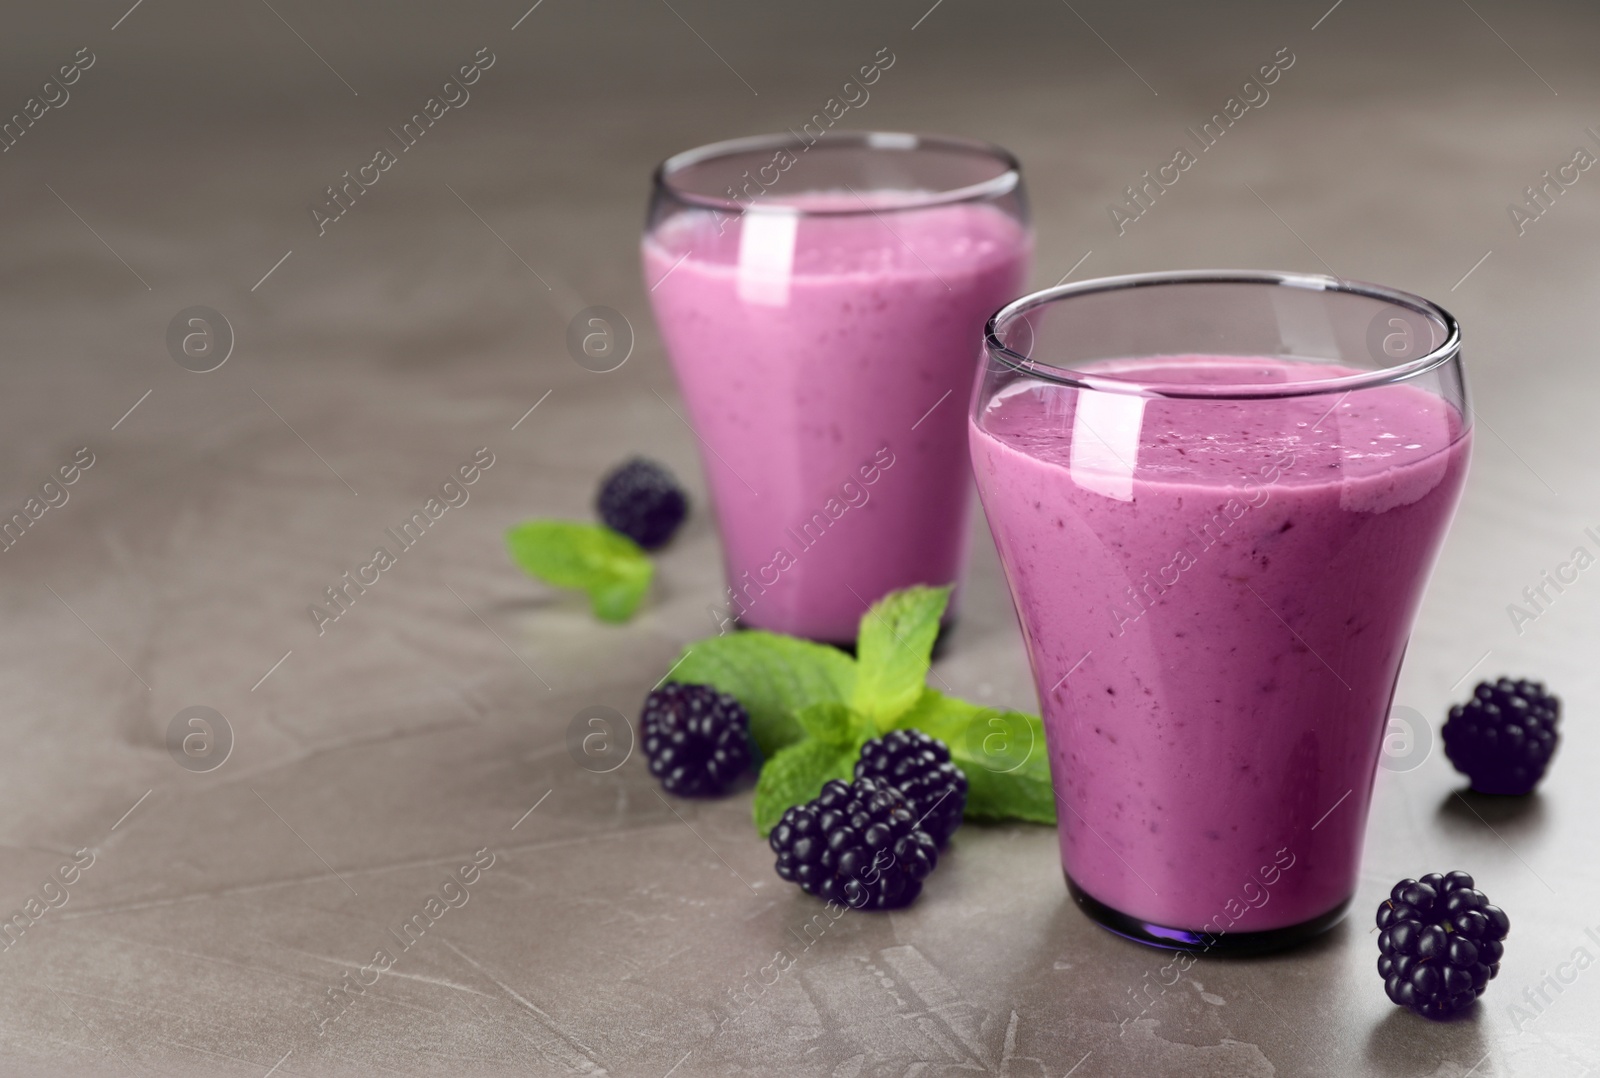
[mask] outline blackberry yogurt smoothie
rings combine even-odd
[[[729,612],[738,623],[838,643],[852,641],[865,606],[898,587],[959,583],[966,555],[971,483],[962,407],[978,362],[983,321],[1021,289],[1033,243],[1019,202],[941,192],[939,181],[968,184],[1012,172],[1002,186],[1010,199],[1015,191],[1014,165],[966,144],[922,140],[850,143],[828,136],[759,199],[713,211],[690,204],[656,216],[641,250],[652,306],[699,442],[723,545]]]
[[[1403,381],[1336,393],[1244,398],[1141,396],[1075,389],[1024,374],[979,400],[970,422],[971,452],[983,503],[1015,601],[1041,702],[1058,808],[1062,860],[1074,895],[1090,915],[1134,938],[1194,943],[1293,942],[1273,934],[1332,923],[1355,890],[1367,810],[1390,700],[1427,577],[1465,482],[1471,434],[1456,403]],[[1307,364],[1274,357],[1178,355],[1079,367],[1146,384],[1288,386],[1305,378]],[[1320,379],[1360,378],[1369,372],[1330,364],[1318,368]]]

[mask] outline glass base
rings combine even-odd
[[[1071,896],[1082,911],[1093,921],[1115,934],[1136,942],[1164,949],[1218,956],[1244,956],[1291,948],[1320,935],[1341,920],[1349,909],[1351,899],[1347,899],[1326,913],[1299,923],[1275,929],[1250,932],[1224,932],[1213,936],[1194,930],[1169,927],[1138,919],[1110,907],[1091,896],[1066,875],[1066,882]]]

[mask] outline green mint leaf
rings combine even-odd
[[[836,701],[827,701],[809,705],[799,710],[795,716],[799,725],[810,738],[834,745],[850,746],[859,751],[859,746],[876,733],[869,720],[847,705]]]
[[[513,562],[533,576],[555,586],[586,591],[596,618],[610,622],[624,622],[632,616],[650,585],[655,567],[647,554],[628,537],[603,526],[556,520],[534,520],[515,525],[506,532],[507,549]]]
[[[963,818],[992,821],[1014,819],[1050,825],[1057,823],[1056,803],[1044,749],[1038,751],[1039,768],[1026,767],[1014,772],[992,772],[984,769],[981,762],[963,760],[957,761],[969,778],[968,802]]]
[[[1056,822],[1056,809],[1042,722],[1038,717],[1021,712],[989,708],[944,695],[926,688],[913,707],[899,716],[895,727],[918,729],[945,742],[955,762],[967,776],[969,789],[964,818],[986,820],[1019,819],[1048,824]]]
[[[834,647],[753,629],[709,638],[690,645],[668,675],[670,681],[694,684],[708,684],[737,698],[749,714],[751,736],[762,755],[768,759],[806,735],[797,717],[800,710],[814,704],[845,703],[850,699],[856,676],[856,661]]]
[[[858,749],[849,744],[834,744],[818,739],[806,739],[779,751],[762,766],[754,797],[753,818],[759,833],[765,837],[791,806],[803,803],[817,796],[827,781],[835,778],[850,781]]]
[[[851,702],[856,709],[873,720],[880,730],[890,730],[898,717],[917,702],[924,689],[933,647],[950,594],[950,588],[918,586],[894,592],[878,601],[861,619],[857,643],[858,673]]]

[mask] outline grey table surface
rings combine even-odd
[[[1200,5],[916,2],[792,5],[476,0],[455,4],[81,0],[3,12],[0,114],[20,110],[62,66],[95,60],[0,158],[0,505],[9,517],[83,447],[94,462],[1,558],[0,912],[24,912],[76,850],[93,860],[0,958],[0,1074],[811,1074],[1579,1076],[1600,1065],[1600,883],[1595,828],[1598,585],[1583,574],[1529,624],[1514,626],[1506,608],[1580,545],[1597,550],[1594,335],[1600,176],[1580,171],[1520,233],[1507,208],[1600,137],[1593,7],[1498,0]],[[802,124],[882,47],[898,61],[847,119],[855,127],[952,132],[1006,143],[1024,160],[1040,238],[1034,279],[1230,265],[1335,272],[1437,297],[1462,318],[1480,426],[1471,480],[1417,627],[1397,700],[1436,721],[1476,678],[1503,671],[1545,677],[1568,704],[1567,742],[1543,792],[1514,807],[1465,802],[1443,753],[1379,780],[1355,915],[1311,947],[1251,961],[1202,961],[1170,987],[1163,956],[1097,930],[1066,899],[1053,832],[1029,825],[964,829],[914,908],[841,919],[770,987],[763,971],[818,907],[774,876],[744,793],[720,802],[666,805],[639,760],[597,775],[567,755],[567,724],[591,704],[631,713],[685,644],[707,634],[720,582],[714,527],[637,268],[637,234],[652,163],[691,144]],[[507,564],[501,531],[526,515],[584,515],[599,471],[634,450],[660,457],[689,478],[700,509],[660,563],[659,585],[635,622],[608,628]],[[1368,915],[1395,878],[1453,866],[1470,868],[1515,921],[1501,975],[1469,1020],[1429,1025],[1388,1005],[1376,975]],[[978,518],[967,610],[936,670],[959,693],[997,704],[1035,705],[1019,635],[984,522]],[[496,461],[457,507],[320,636],[306,609],[482,446]],[[1119,233],[1106,210],[1284,46],[1296,63],[1146,214]],[[309,208],[483,48],[494,66],[349,209],[320,233]],[[483,848],[493,865],[376,984],[336,1005],[327,997]],[[591,303],[623,312],[638,342],[620,370],[593,375],[566,354],[567,322]],[[168,355],[167,324],[191,304],[223,312],[237,340],[222,368],[193,374]],[[166,746],[172,717],[193,705],[217,709],[233,731],[227,762],[203,774],[178,767]]]

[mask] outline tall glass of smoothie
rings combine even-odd
[[[1209,271],[1092,280],[1027,296],[992,318],[968,430],[979,491],[1014,599],[1043,712],[1068,890],[1098,923],[1135,940],[1192,950],[1241,952],[1289,945],[1330,927],[1344,912],[1356,888],[1362,839],[1390,700],[1422,593],[1467,476],[1471,426],[1455,319],[1433,303],[1395,290],[1319,276]]]
[[[727,588],[721,624],[764,628],[833,643],[850,643],[866,607],[889,591],[916,584],[959,584],[965,566],[971,485],[963,406],[980,359],[978,344],[987,316],[1022,289],[1033,246],[1018,161],[999,147],[960,140],[903,134],[831,132],[810,141],[791,134],[718,143],[671,157],[657,170],[642,250],[645,280],[703,462],[722,540]]]

